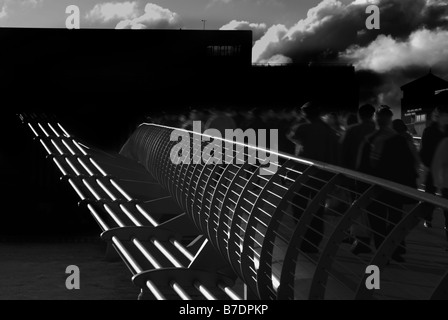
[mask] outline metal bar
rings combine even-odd
[[[237,295],[232,289],[222,284],[218,284],[218,287],[222,290],[233,300],[238,301],[243,299]]]
[[[371,261],[367,262],[357,256],[354,260],[359,264],[374,264],[382,268],[400,242],[417,221],[423,203],[428,203],[448,210],[448,201],[407,187],[338,167],[302,159],[265,149],[185,130],[156,125],[142,124],[131,138],[130,148],[134,148],[136,159],[145,166],[153,177],[165,188],[221,253],[258,297],[265,299],[294,298],[294,281],[298,255],[303,254],[300,248],[302,243],[307,240],[305,232],[311,230],[318,231],[324,239],[320,248],[320,256],[304,255],[315,267],[308,298],[321,299],[325,297],[329,275],[351,289],[359,281],[355,298],[371,298],[371,292],[367,292],[364,285],[365,275],[356,273],[335,259],[340,244],[352,219],[362,212],[368,212],[367,204],[373,201],[384,207],[405,212],[379,200],[376,194],[377,190],[386,190],[421,202],[397,224],[391,233],[387,236]],[[39,140],[49,155],[67,152],[79,161],[78,169],[70,158],[65,157],[64,167],[56,158],[51,158],[64,176],[70,171],[83,176],[84,171],[96,179],[95,170],[110,179],[101,166],[80,145],[57,123],[63,135],[50,124],[44,126],[38,122],[38,129],[27,123],[34,135],[39,138],[39,129],[50,143]],[[228,163],[224,165],[211,164],[214,157],[202,158],[203,137],[222,140],[224,147],[226,160],[243,156],[246,160],[241,166]],[[191,159],[189,165],[176,165],[171,162],[170,151],[176,142],[169,141],[172,130],[186,131],[190,137],[184,144],[190,146],[182,157]],[[253,160],[253,153],[258,150],[277,155],[280,161],[275,163],[276,169],[270,177],[259,176],[247,159]],[[340,190],[350,193],[356,198],[351,208],[342,210],[331,208],[327,209],[335,217],[325,221],[314,213],[328,197],[350,206],[351,201],[345,201],[334,194]],[[108,195],[113,201],[122,196],[129,202],[133,198],[113,180],[109,181],[118,192],[112,191],[102,179],[95,181],[102,189],[95,190],[88,180],[81,178],[82,182],[98,201],[107,201],[99,197]],[[161,243],[153,238],[153,244],[176,268],[183,265]],[[171,238],[169,245],[191,261],[195,258],[181,243]],[[342,176],[363,185],[363,191],[354,190],[338,183]],[[120,209],[137,226],[142,225],[132,212],[133,208],[120,204]],[[433,293],[432,297],[441,297],[448,277],[445,273]],[[139,266],[127,258],[125,246],[120,247],[114,242],[115,246],[135,272]],[[87,207],[104,231],[109,228],[91,205]],[[120,227],[125,225],[106,203],[103,208]],[[134,206],[152,226],[158,223],[138,204]],[[191,299],[184,290],[176,283],[170,284],[182,299]],[[309,224],[314,218],[325,224],[326,234]],[[87,199],[81,190],[70,177],[69,182],[81,199]],[[89,160],[96,170],[82,161],[76,154],[76,148]],[[194,284],[206,298],[212,298],[202,284]],[[146,248],[134,244],[150,262]],[[299,209],[301,213],[300,220],[290,211]],[[432,267],[444,270],[444,264],[431,264]],[[232,299],[230,288],[220,287]],[[341,277],[337,265],[347,269]],[[413,265],[408,264],[401,266],[406,270],[412,270]],[[309,196],[294,191],[297,189],[308,192]],[[216,156],[224,157],[221,149]],[[309,203],[304,207],[300,198]],[[197,150],[191,143],[196,141]],[[371,228],[372,233],[381,234]],[[422,267],[417,262],[414,267]],[[48,134],[53,132],[57,138]],[[356,282],[350,284],[354,277]]]
[[[183,266],[167,249],[163,246],[161,242],[156,239],[151,239],[151,242],[158,248],[160,252],[162,252],[167,259],[176,267],[179,268],[183,267]]]
[[[364,183],[377,185],[386,189],[411,198],[416,198],[448,209],[448,201],[429,194],[420,192],[412,188],[386,180],[371,176],[355,171],[315,161],[306,160],[276,151],[269,150],[262,148],[252,146],[252,148],[274,154],[285,160],[291,159],[298,163],[309,165],[334,174],[342,174],[347,177]],[[163,125],[143,123],[139,126],[149,126],[169,129],[173,129],[187,132],[191,132],[183,129],[168,127]],[[247,145],[221,138],[215,137],[217,139],[233,144],[247,146]],[[208,136],[203,134],[202,134],[204,136]]]
[[[405,237],[409,230],[418,223],[418,218],[424,215],[423,211],[424,207],[423,203],[421,202],[415,206],[415,208],[404,217],[402,219],[398,225],[396,225],[389,235],[385,238],[368,265],[374,265],[381,269],[385,266],[393,254],[396,248]],[[363,279],[360,282],[354,298],[363,300],[371,298],[374,290],[368,290],[365,281],[368,275],[364,275]]]
[[[271,259],[273,250],[273,240],[276,236],[276,231],[278,228],[282,217],[285,213],[285,208],[288,204],[289,199],[294,195],[296,189],[306,181],[310,177],[308,176],[317,170],[315,167],[308,167],[295,181],[290,187],[288,191],[283,198],[283,199],[279,204],[277,208],[269,222],[262,247],[260,258],[261,261],[268,261]],[[258,281],[258,293],[262,299],[275,299],[277,298],[275,290],[269,290],[273,287],[273,282],[261,276]],[[262,263],[259,269],[259,274],[272,275],[272,267],[270,263]]]
[[[345,214],[338,224],[328,240],[327,244],[324,248],[321,255],[315,270],[309,294],[309,299],[316,300],[325,298],[325,286],[327,282],[330,269],[337,251],[341,243],[345,236],[344,231],[350,227],[351,223],[361,212],[361,208],[367,206],[370,202],[372,197],[380,192],[380,188],[376,186],[372,186],[358,199],[353,204],[349,210]]]
[[[306,241],[303,237],[309,227],[309,225],[314,216],[314,212],[318,210],[321,202],[325,199],[327,195],[334,187],[336,183],[341,177],[337,175],[331,179],[310,202],[304,212],[303,212],[288,246],[285,256],[285,260],[282,268],[280,282],[277,299],[292,299],[294,296],[294,292],[288,286],[289,283],[294,283],[294,276],[291,276],[291,272],[295,271],[296,265],[296,261],[298,253],[295,248],[299,248],[304,240]]]
[[[171,282],[170,284],[171,286],[175,291],[181,298],[183,300],[192,300],[190,296],[179,286],[180,285],[174,282]]]
[[[205,286],[200,283],[196,281],[194,284],[194,285],[201,293],[207,300],[217,300],[217,299]]]
[[[112,241],[121,254],[125,257],[125,259],[130,265],[133,268],[134,272],[132,273],[136,274],[141,273],[143,270],[141,266],[138,263],[132,256],[125,248],[117,237],[113,236],[115,237],[112,237]]]
[[[133,237],[132,241],[135,245],[145,257],[153,266],[156,269],[161,269],[162,267],[160,263],[154,258],[152,254],[148,252],[148,251],[138,239],[134,238]]]
[[[158,300],[166,300],[165,296],[164,296],[150,280],[149,279],[146,283],[146,284],[148,288],[151,292],[156,298]]]
[[[441,279],[439,283],[431,295],[430,299],[433,300],[448,300],[448,270]]]

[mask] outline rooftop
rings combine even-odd
[[[406,84],[401,87],[401,90],[411,90],[416,87],[423,87],[430,88],[435,91],[438,90],[448,88],[448,81],[445,80],[433,74],[431,70],[430,69],[429,73],[422,77],[410,82]]]

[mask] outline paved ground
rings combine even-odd
[[[0,300],[10,299],[63,300],[111,300],[115,299],[136,300],[139,290],[131,283],[131,274],[122,261],[112,262],[105,261],[105,247],[103,243],[94,241],[86,242],[73,242],[47,241],[35,243],[29,242],[0,242]],[[64,273],[68,265],[77,265],[80,269],[80,290],[67,290],[65,284],[66,279],[69,275]]]

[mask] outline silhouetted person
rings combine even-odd
[[[353,125],[358,124],[358,116],[354,113],[350,113],[346,115],[345,122],[346,126],[345,127],[347,128]]]
[[[358,111],[358,115],[360,123],[353,125],[348,128],[344,134],[341,139],[341,166],[349,169],[356,170],[357,168],[357,161],[360,148],[362,144],[366,137],[374,132],[376,128],[376,125],[373,118],[375,112],[375,108],[369,104],[367,104],[360,107]]]
[[[211,115],[207,121],[206,122],[204,130],[205,129],[216,129],[221,133],[221,137],[225,140],[225,134],[226,134],[225,130],[228,129],[235,130],[236,128],[236,124],[232,117],[230,116],[224,111],[217,108],[213,108],[211,111]]]
[[[247,110],[236,110],[235,114],[233,118],[238,128],[242,128],[242,126],[244,123],[246,118]]]
[[[297,155],[300,157],[330,164],[337,164],[338,137],[333,129],[321,119],[319,106],[314,102],[307,102],[301,109],[306,122],[297,126],[294,131],[290,133],[290,139],[301,147]]]
[[[444,198],[448,199],[448,138],[444,138],[440,143],[435,153],[431,168],[435,188],[438,188],[441,194]],[[445,226],[445,232],[448,239],[448,210],[444,210]]]
[[[333,129],[336,135],[340,138],[344,132],[344,129],[341,124],[339,120],[338,114],[334,112],[330,113],[325,116],[325,121],[329,126],[329,127]]]
[[[415,168],[418,173],[418,171],[421,163],[419,154],[415,145],[413,136],[411,135],[407,126],[404,122],[404,121],[400,119],[395,119],[397,120],[393,120],[392,125],[394,130],[407,141],[409,147],[413,155]]]
[[[364,104],[358,110],[358,116],[359,122],[347,128],[340,140],[340,166],[353,170],[357,170],[357,160],[360,149],[367,136],[373,133],[376,129],[376,125],[373,119],[375,112],[375,108],[369,104]],[[369,239],[367,230],[354,223],[350,229],[351,236],[344,240],[345,243],[353,243],[355,238],[360,238]],[[348,180],[346,182],[348,189],[356,189],[356,184]],[[350,196],[353,202],[356,198],[356,194],[351,193]],[[366,248],[366,252],[370,251],[370,249]]]
[[[337,149],[338,139],[336,133],[325,123],[320,119],[320,107],[314,102],[307,102],[301,109],[306,121],[305,123],[298,125],[294,132],[290,135],[290,139],[301,146],[298,156],[301,157],[331,164],[335,164],[337,159]],[[324,208],[321,204],[318,209],[314,212],[308,229],[305,233],[302,244],[300,248],[303,252],[310,253],[317,253],[319,245],[323,237],[324,228],[323,219]],[[293,214],[296,219],[300,219],[303,213],[302,209],[307,208],[308,204],[317,194],[317,190],[321,187],[320,183],[312,179],[306,182],[308,186],[301,186],[292,202],[299,207],[293,206]]]
[[[361,148],[359,163],[359,168],[362,172],[414,188],[416,188],[417,173],[415,169],[413,156],[406,139],[395,132],[392,128],[392,120],[393,114],[389,107],[381,107],[376,114],[376,120],[378,128],[375,132],[367,137],[365,142]],[[404,199],[398,195],[385,190],[370,204],[367,209],[370,213],[368,215],[371,229],[372,227],[374,241],[376,248],[379,248],[385,238],[402,219],[402,208],[404,204]],[[359,253],[368,252],[366,247],[370,243],[369,239],[360,239],[353,249],[353,253]],[[404,242],[393,252],[392,259],[403,263],[404,259],[401,255],[405,253]]]
[[[431,168],[434,155],[439,144],[445,137],[448,137],[448,133],[445,126],[448,125],[448,106],[442,104],[436,108],[437,114],[436,121],[433,121],[431,125],[424,130],[421,143],[420,156],[421,160],[427,169],[427,175],[425,181],[425,192],[432,194],[436,194],[436,189],[433,182],[433,176]],[[432,215],[435,208],[432,206],[428,205],[427,211],[428,215],[426,216],[425,227],[431,227]]]
[[[266,125],[263,121],[261,117],[261,113],[262,113],[260,109],[256,108],[252,109],[247,112],[245,120],[241,123],[241,130],[254,129],[257,133],[259,129],[266,129]]]
[[[288,135],[291,130],[291,128],[296,120],[292,116],[291,112],[288,112],[288,110],[282,110],[275,125],[275,128],[278,129],[278,147],[279,151],[292,155],[294,155],[295,151],[295,145],[289,138],[288,140]]]
[[[193,128],[194,122],[199,121],[201,122],[201,126],[202,132],[204,129],[204,116],[203,112],[195,109],[194,109],[190,111],[189,118],[181,127],[186,130],[193,131]]]

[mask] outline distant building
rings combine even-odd
[[[154,110],[193,105],[197,107],[217,106],[221,105],[241,107],[267,106],[271,107],[296,106],[310,99],[322,99],[338,110],[345,109],[356,111],[358,104],[358,90],[354,67],[349,65],[311,64],[298,64],[278,66],[252,66],[252,31],[192,30],[153,30],[78,29],[0,28],[0,37],[2,41],[1,60],[7,62],[2,67],[1,88],[8,88],[7,92],[25,91],[31,95],[18,94],[16,98],[33,98],[34,102],[43,100],[48,105],[58,105],[62,102],[76,104],[78,111],[83,109],[89,112],[109,103],[124,103],[128,104],[142,102],[140,93],[146,93],[148,102]]]
[[[350,65],[300,64],[277,66],[252,66],[252,31],[192,30],[152,30],[78,29],[0,28],[2,72],[0,83],[3,104],[14,111],[32,111],[37,110],[55,113],[65,121],[75,123],[70,128],[76,135],[90,129],[98,140],[116,141],[125,122],[134,124],[140,116],[160,111],[185,112],[192,108],[229,107],[238,109],[299,107],[308,100],[320,100],[332,111],[356,111],[358,107],[358,87],[354,67]]]
[[[434,109],[434,98],[437,91],[448,88],[448,81],[436,76],[430,71],[428,74],[422,77],[402,86],[401,89],[403,93],[403,97],[401,103],[402,120],[407,124],[414,133],[420,136],[427,124],[431,119],[432,113]]]
[[[359,106],[359,89],[354,66],[344,64],[310,63],[308,64],[293,64],[278,66],[260,66],[254,65],[251,69],[252,88],[254,95],[250,98],[260,106],[298,107],[311,100],[319,100],[326,111],[347,112],[352,112],[356,113]]]

